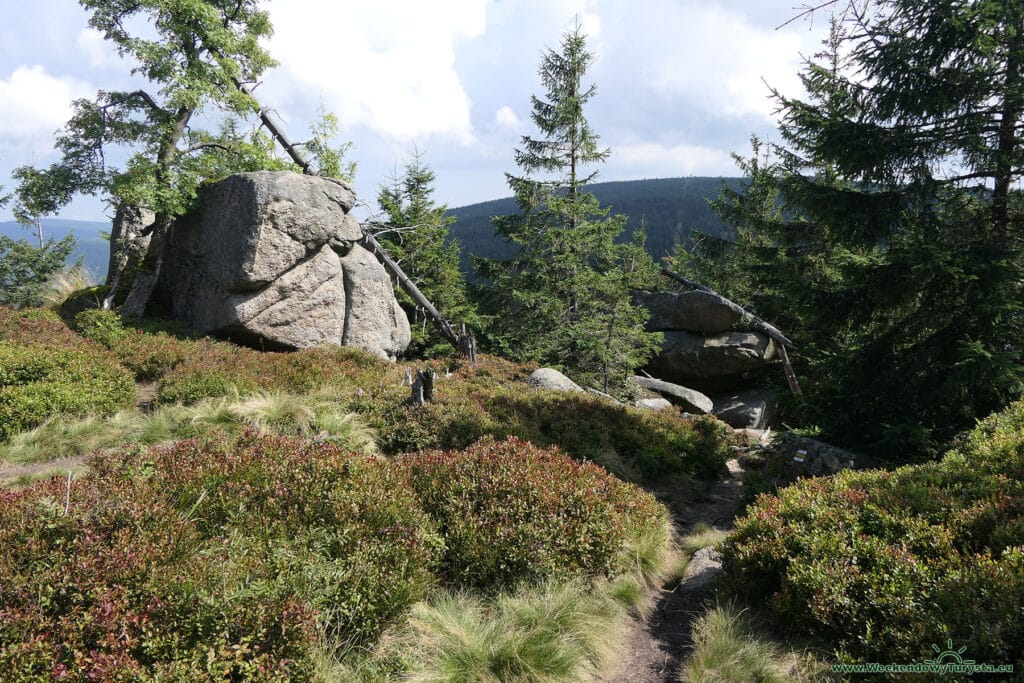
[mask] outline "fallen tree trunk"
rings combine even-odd
[[[461,336],[394,261],[376,238],[360,225],[362,232],[360,244],[372,253],[415,303],[424,310],[439,333],[474,364],[476,363],[475,338],[464,330]],[[270,115],[268,110],[260,105],[252,90],[235,78],[235,86],[257,103],[259,118],[290,157],[302,170],[304,174],[314,175],[310,163],[299,150],[297,144],[291,142],[285,133],[276,123]]]
[[[717,298],[721,304],[736,312],[745,318],[749,319],[766,334],[778,344],[780,358],[789,388],[794,393],[798,395],[803,394],[796,375],[792,367],[786,347],[796,347],[793,343],[777,328],[754,315],[739,305],[706,286],[702,284],[684,277],[662,266],[661,271],[663,275],[677,282],[693,289],[707,293]]]

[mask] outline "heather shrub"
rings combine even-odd
[[[320,390],[327,385],[353,394],[360,388],[368,389],[380,385],[385,374],[393,374],[397,384],[398,371],[393,365],[368,353],[352,348],[326,346],[291,352],[263,352],[211,340],[192,342],[195,348],[162,377],[158,403],[193,403],[204,398],[228,395],[233,392],[250,393],[261,389],[305,393]]]
[[[320,625],[338,637],[362,642],[372,637],[423,594],[430,584],[439,542],[429,518],[423,514],[395,467],[387,460],[346,453],[335,445],[248,433],[238,437],[183,441],[121,463],[118,477],[152,471],[168,501],[189,517],[203,539],[244,538],[239,544],[241,555],[261,554],[266,577],[279,577],[317,613]]]
[[[109,414],[131,404],[136,396],[132,377],[101,349],[84,345],[63,348],[33,344],[13,344],[0,341],[0,440],[5,440],[17,432],[34,427],[50,417],[64,414],[83,415],[88,413]]]
[[[333,445],[251,434],[183,441],[168,447],[132,450],[93,458],[90,473],[74,481],[56,477],[16,493],[0,490],[0,542],[6,550],[0,560],[0,667],[15,681],[65,675],[72,680],[303,680],[312,676],[314,653],[322,640],[368,643],[427,593],[442,544],[400,471],[390,460],[348,454]]]
[[[379,438],[382,451],[392,453],[431,449],[462,449],[487,436],[502,439],[511,435],[541,446],[556,446],[575,458],[597,462],[625,480],[650,483],[668,475],[684,473],[710,478],[724,471],[729,442],[727,427],[710,417],[687,419],[674,411],[652,412],[616,405],[596,396],[539,391],[521,383],[534,366],[514,364],[494,357],[482,357],[477,366],[463,366],[449,379],[436,384],[434,401],[417,410],[407,407],[408,389],[367,396],[352,403],[354,410],[366,413]]]
[[[173,680],[250,679],[287,681],[306,676],[311,668],[307,653],[315,633],[310,612],[291,595],[258,593],[247,589],[244,575],[226,571],[218,544],[204,544],[185,514],[171,506],[152,488],[126,479],[88,476],[70,483],[59,476],[16,493],[0,490],[0,542],[6,550],[0,557],[0,665],[7,680],[131,681],[158,678]]]
[[[109,349],[113,348],[117,342],[126,335],[127,331],[121,323],[120,317],[112,311],[96,308],[85,310],[77,314],[73,319],[71,327],[87,338],[97,342]]]
[[[400,459],[425,511],[434,518],[445,541],[443,577],[449,585],[491,588],[512,587],[522,582],[614,574],[627,569],[623,551],[627,535],[641,529],[664,530],[665,511],[648,492],[614,478],[595,464],[576,462],[557,449],[542,449],[513,437],[501,442],[486,438],[463,452],[428,451]]]
[[[1024,602],[1024,403],[1018,403],[982,423],[940,462],[903,467],[893,471],[846,472],[834,478],[804,480],[771,496],[760,496],[723,550],[726,575],[732,588],[755,599],[771,596],[770,605],[781,621],[801,629],[829,635],[846,657],[870,661],[915,661],[932,656],[931,645],[952,641],[978,662],[1024,664],[1024,626],[1019,609]]]

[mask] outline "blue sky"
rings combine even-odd
[[[270,0],[266,5],[276,30],[267,47],[282,65],[267,74],[257,94],[279,112],[293,138],[303,139],[320,103],[340,117],[343,138],[355,144],[349,157],[359,163],[355,186],[370,212],[378,188],[415,146],[437,173],[436,200],[452,207],[508,195],[504,172],[514,170],[513,151],[521,135],[531,134],[529,97],[542,94],[536,73],[543,48],[557,47],[561,33],[579,16],[598,59],[587,76],[599,89],[586,114],[613,156],[601,169],[600,180],[736,174],[730,152],[746,153],[751,133],[770,138],[776,129],[767,83],[789,94],[800,94],[797,72],[803,57],[818,51],[827,21],[825,16],[775,29],[797,13],[794,0],[380,0]],[[52,134],[66,121],[73,98],[94,96],[96,91],[133,87],[126,65],[100,35],[87,28],[88,14],[72,0],[35,0],[8,4],[0,31],[0,183],[11,189],[10,170],[21,164],[45,165],[55,160]],[[103,221],[106,207],[96,198],[76,200],[62,215],[66,218]],[[10,220],[10,209],[0,212],[0,220]]]

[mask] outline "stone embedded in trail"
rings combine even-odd
[[[657,393],[689,412],[704,414],[711,412],[713,408],[713,401],[703,394],[687,387],[657,379],[638,376],[629,377],[628,383]]]
[[[709,547],[698,549],[687,565],[680,582],[680,588],[686,591],[701,591],[706,589],[720,572],[722,568],[721,555],[716,549]]]
[[[715,334],[727,331],[743,316],[735,306],[729,306],[718,296],[701,291],[695,291],[679,293],[673,292],[652,292],[636,291],[633,296],[634,303],[647,309],[651,317],[645,328],[652,331],[684,330],[707,334]]]
[[[156,296],[168,307],[173,318],[187,323],[193,330],[269,349],[294,349],[328,343],[354,346],[391,359],[406,349],[411,338],[408,321],[397,301],[386,270],[357,241],[361,235],[360,223],[347,214],[356,201],[353,190],[343,181],[285,172],[258,172],[232,175],[205,190],[198,210],[176,221]]]
[[[537,388],[547,390],[577,392],[581,392],[585,393],[583,389],[570,379],[560,372],[552,368],[540,368],[532,373],[526,380],[526,383]]]

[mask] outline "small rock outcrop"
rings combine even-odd
[[[713,408],[713,401],[703,394],[687,387],[656,379],[638,376],[633,376],[627,381],[631,385],[636,386],[655,393],[691,413],[704,414],[712,412]]]
[[[408,346],[411,337],[407,317],[395,298],[389,276],[373,255],[357,243],[362,231],[357,220],[348,214],[356,200],[352,189],[342,181],[292,173],[267,171],[232,175],[208,188],[202,196],[200,209],[176,222],[156,294],[176,319],[201,332],[268,349],[295,349],[329,343],[358,347],[391,360]]]
[[[643,369],[646,373],[699,398],[689,402],[688,412],[711,413],[736,429],[769,427],[775,418],[774,398],[770,391],[758,389],[756,380],[750,373],[774,361],[778,352],[776,342],[765,333],[734,330],[743,317],[743,308],[709,291],[667,292],[634,291],[632,300],[650,313],[647,330],[663,332],[663,341],[658,352]],[[686,405],[687,398],[675,397],[652,385],[653,390],[677,404]]]
[[[725,394],[713,397],[714,403],[713,413],[722,421],[737,429],[750,429],[763,430],[771,424],[775,416],[775,398],[773,392],[763,389],[751,389],[743,391]]]
[[[673,404],[669,401],[663,398],[640,398],[635,401],[635,407],[642,409],[656,411],[667,410],[672,408]]]
[[[564,391],[585,393],[583,389],[570,379],[560,372],[552,368],[540,368],[532,373],[526,380],[527,384],[543,390]]]

